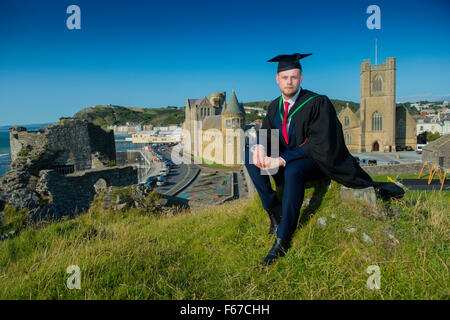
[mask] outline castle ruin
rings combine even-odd
[[[28,131],[23,127],[17,126],[10,128],[11,165],[9,170],[0,180],[0,205],[8,204],[17,209],[28,209],[31,217],[37,219],[49,215],[59,217],[87,210],[95,194],[101,189],[111,186],[125,186],[137,183],[137,169],[131,166],[115,167],[116,155],[113,130],[107,131],[96,125],[85,120],[70,118],[61,118],[59,122],[40,129],[36,131]]]

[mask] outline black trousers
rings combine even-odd
[[[309,158],[296,159],[291,161],[284,167],[279,167],[278,170],[273,169],[269,171],[260,169],[249,161],[250,153],[248,147],[245,148],[245,165],[252,181],[260,197],[263,206],[265,210],[275,207],[279,202],[277,198],[276,193],[272,188],[269,176],[272,176],[277,186],[284,185],[283,189],[282,206],[282,219],[277,231],[277,238],[284,240],[290,240],[297,226],[301,207],[304,199],[305,183],[309,181],[320,179],[326,176],[314,164]]]

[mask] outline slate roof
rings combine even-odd
[[[209,116],[204,119],[202,123],[202,130],[215,129],[221,130],[221,125],[222,127],[221,120],[221,115],[216,115],[214,116]]]
[[[233,90],[229,101],[225,109],[222,113],[225,114],[245,114],[245,110],[240,106],[235,94],[234,90]]]
[[[202,100],[203,99],[188,99],[188,106],[190,107],[199,105]]]

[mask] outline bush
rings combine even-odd
[[[14,208],[7,204],[6,204],[3,210],[2,218],[2,222],[0,226],[0,233],[7,233],[11,231],[19,231],[25,228],[29,219],[28,214],[29,213],[27,209],[18,210]]]

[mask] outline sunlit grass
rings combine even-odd
[[[359,201],[341,203],[337,184],[333,183],[315,214],[296,231],[292,247],[286,256],[267,268],[259,267],[275,239],[268,237],[269,220],[258,197],[166,216],[136,209],[120,212],[102,209],[97,201],[88,213],[72,220],[54,223],[42,228],[27,228],[18,236],[0,243],[0,298],[49,299],[449,299],[449,217],[450,197],[448,192],[408,191],[403,199],[386,202],[379,201],[378,210]],[[77,264],[81,270],[81,290],[68,290],[66,267]],[[368,290],[366,268],[371,265],[379,265],[381,272],[381,290]],[[318,228],[316,222],[319,217],[327,217],[328,223],[325,229]],[[387,230],[399,240],[396,246],[386,236],[383,230]],[[369,235],[374,242],[371,246],[362,241],[362,233]],[[393,217],[391,209],[394,205],[402,213]],[[352,226],[358,230],[350,234],[344,230]]]

